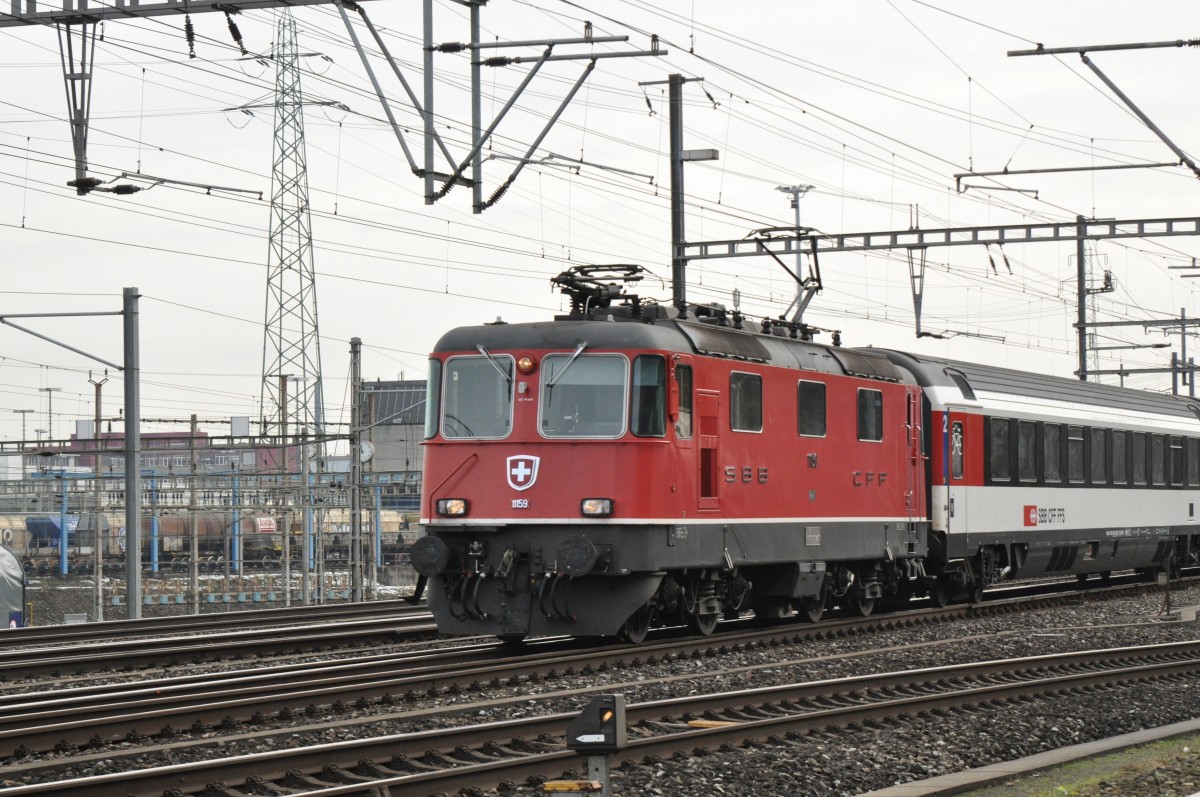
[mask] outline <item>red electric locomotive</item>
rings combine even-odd
[[[442,632],[518,638],[548,634],[614,635],[639,642],[653,625],[685,623],[701,634],[747,609],[769,619],[794,610],[814,620],[830,605],[869,615],[881,601],[902,602],[915,595],[976,598],[990,581],[1045,571],[1084,574],[1184,560],[1194,542],[1187,523],[1137,523],[1119,497],[1110,500],[1123,530],[1110,539],[1092,522],[1113,490],[1111,460],[1106,483],[1089,481],[1090,497],[1073,490],[1075,437],[1080,405],[1118,407],[1105,429],[1111,441],[1116,416],[1132,420],[1115,395],[1145,394],[1064,380],[812,342],[805,327],[768,319],[749,332],[743,317],[712,305],[678,312],[622,291],[639,278],[637,267],[580,267],[555,279],[572,301],[571,313],[548,323],[495,324],[455,329],[440,339],[430,360],[422,515],[427,534],[413,546],[412,563],[429,584],[429,603]],[[1159,430],[1163,462],[1182,497],[1200,474],[1191,443],[1171,449],[1187,430],[1200,440],[1198,417],[1177,399],[1153,396],[1154,411],[1138,420],[1148,452],[1156,445],[1149,429],[1170,416],[1175,431]],[[1051,510],[1044,527],[1027,525],[1030,508]],[[1085,531],[1059,516],[1089,517]],[[1060,483],[1045,468],[1047,462],[1063,471]]]

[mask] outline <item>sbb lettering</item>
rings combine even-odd
[[[853,485],[857,487],[881,486],[885,483],[888,474],[885,472],[857,471],[853,471],[852,475],[853,479]]]
[[[768,467],[740,466],[725,466],[724,471],[724,482],[730,484],[740,482],[747,484],[756,482],[760,484],[764,484],[768,483]]]

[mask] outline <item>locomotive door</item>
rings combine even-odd
[[[942,507],[944,527],[948,533],[966,530],[967,520],[967,486],[965,476],[965,460],[967,440],[965,432],[966,426],[966,415],[961,408],[948,406],[942,417],[942,466],[941,483],[943,487],[944,502]]]
[[[697,434],[699,445],[699,509],[715,510],[719,508],[718,485],[719,466],[718,462],[720,417],[719,392],[704,390],[696,391]]]

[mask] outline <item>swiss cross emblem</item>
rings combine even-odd
[[[1024,526],[1029,527],[1035,527],[1039,525],[1038,508],[1036,505],[1024,505],[1024,512],[1025,517],[1024,522]]]
[[[540,461],[540,457],[528,455],[516,455],[507,458],[506,464],[508,485],[515,490],[522,491],[532,487],[537,478]]]

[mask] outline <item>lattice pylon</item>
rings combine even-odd
[[[313,261],[301,85],[295,20],[286,8],[279,13],[275,49],[276,79],[270,239],[265,314],[261,406],[263,435],[297,435],[306,430],[310,436],[323,434],[324,419],[316,292]]]

